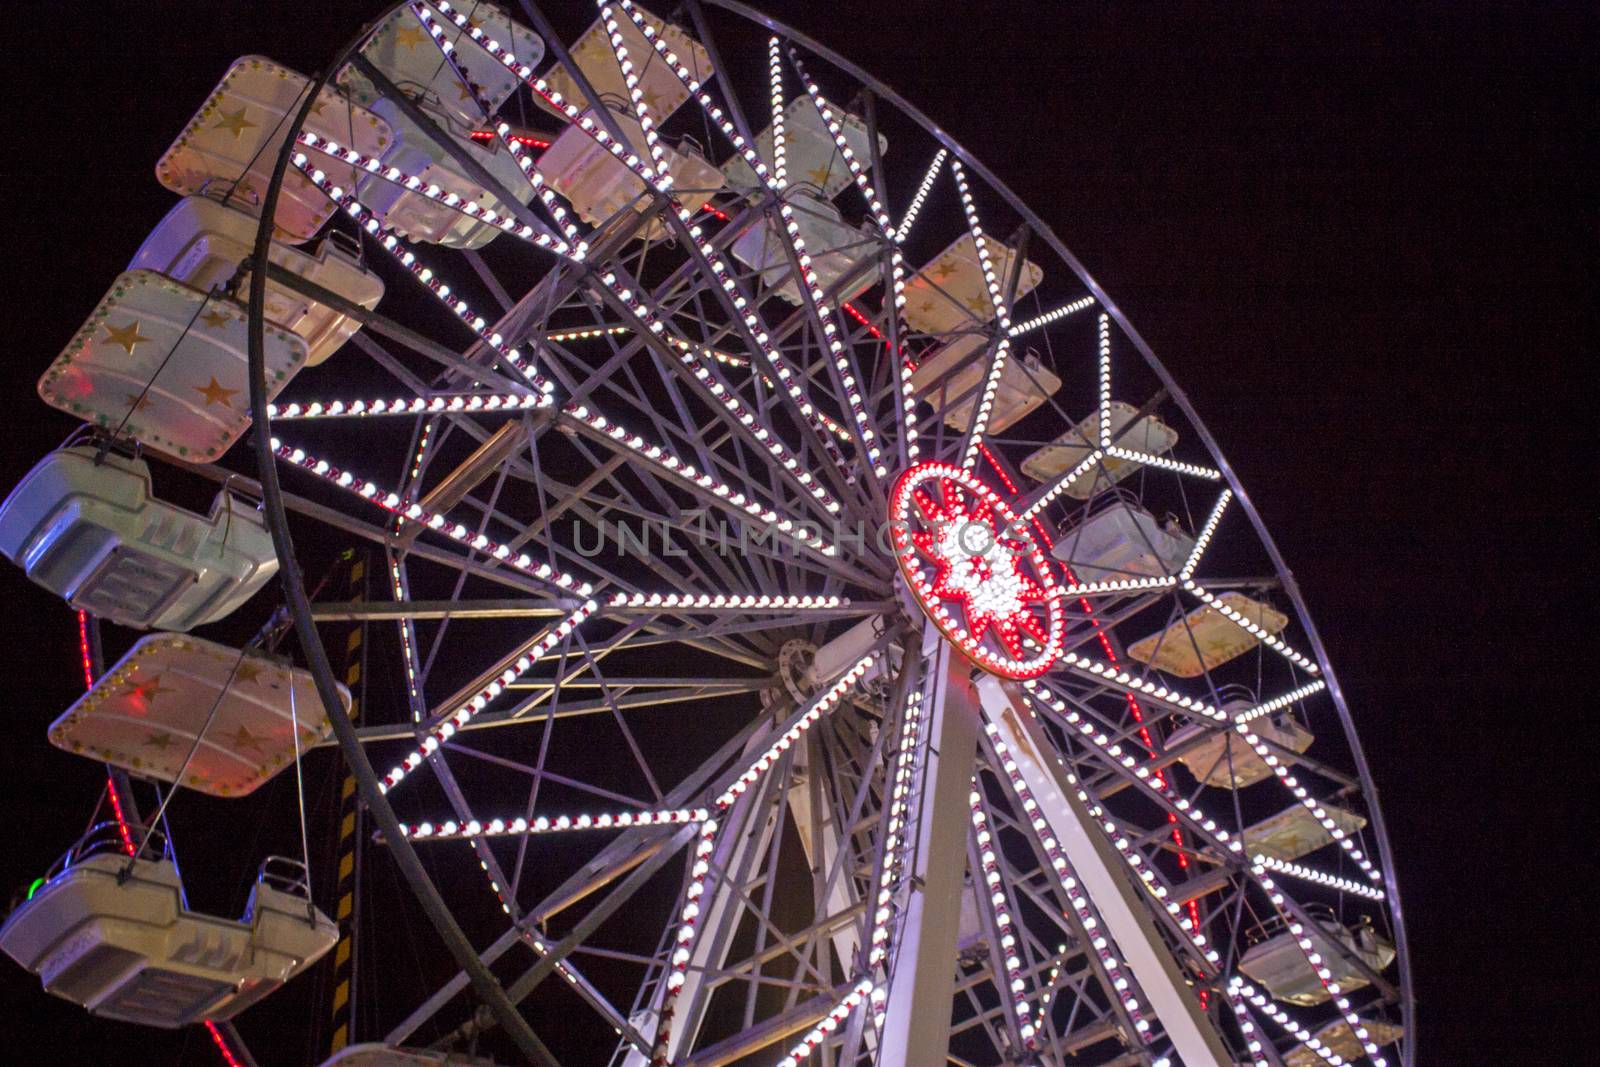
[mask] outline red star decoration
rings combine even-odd
[[[1041,644],[1048,642],[1048,624],[1031,607],[1049,603],[1049,593],[1020,568],[1028,546],[995,528],[991,502],[980,499],[975,508],[967,503],[962,487],[950,479],[940,479],[942,503],[919,489],[913,498],[931,528],[911,533],[913,544],[934,565],[935,573],[929,591],[934,597],[960,602],[974,644],[981,643],[990,631],[1014,660],[1029,655],[1021,640],[1024,632]],[[985,550],[976,554],[966,551],[971,545],[958,543],[961,552],[951,553],[951,541],[964,529],[970,531],[969,541],[977,540]],[[989,528],[987,539],[974,526]]]

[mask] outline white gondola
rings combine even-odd
[[[1297,803],[1276,814],[1245,829],[1241,835],[1247,856],[1262,854],[1284,861],[1293,861],[1332,843],[1335,839],[1326,827],[1303,805]],[[1320,806],[1345,835],[1354,835],[1367,825],[1367,818],[1330,802],[1322,802]]]
[[[627,207],[642,213],[654,199],[643,181],[581,127],[570,124],[540,157],[537,168],[551,187],[565,197],[579,217],[596,227],[609,222]],[[702,207],[723,184],[723,175],[704,158],[700,151],[686,140],[674,145],[661,141],[673,183],[673,198],[691,213]],[[647,161],[650,157],[640,124],[631,117],[613,110],[611,116],[629,144],[631,151]],[[668,232],[662,223],[654,219],[634,234],[640,239],[653,239]]]
[[[185,630],[225,617],[261,588],[277,572],[278,562],[265,522],[256,507],[224,489],[218,493],[208,515],[194,513],[154,497],[147,463],[109,451],[101,458],[92,444],[57,449],[38,463],[0,505],[0,551],[24,570],[30,579],[80,609],[127,626]]]
[[[409,4],[391,13],[362,46],[359,54],[395,86],[456,124],[481,128],[486,124],[473,96],[483,99],[493,113],[515,92],[520,82],[514,72],[452,27],[446,37],[455,44],[447,62]],[[536,68],[544,58],[545,44],[537,34],[514,18],[500,5],[476,0],[470,7],[471,23],[516,56],[519,63]],[[369,105],[381,97],[365,74],[349,65],[339,72],[337,82],[358,104]],[[457,72],[472,83],[472,92],[466,91]]]
[[[32,897],[16,908],[0,930],[0,949],[38,976],[47,992],[82,1006],[95,1015],[169,1030],[205,1021],[228,1019],[268,995],[323,956],[337,940],[337,927],[308,901],[303,865],[276,857],[264,862],[242,918],[236,920],[190,911],[185,905],[177,868],[169,858],[130,859],[122,853],[114,825],[100,824],[59,861]]]
[[[379,176],[364,172],[352,176],[358,199],[386,225],[407,239],[467,250],[481,248],[503,233],[499,228]],[[383,164],[415,177],[424,188],[436,185],[442,195],[455,194],[463,204],[476,203],[479,209],[509,214],[502,199],[483,188],[424,128],[407,117],[392,100],[384,98],[371,106],[396,129],[397,139],[394,149],[382,158]],[[479,143],[468,136],[474,127],[441,120],[441,116],[423,106],[432,121],[480,164],[519,205],[531,202],[535,189],[510,153],[498,142]],[[337,169],[329,166],[328,173],[337,175]]]
[[[312,678],[306,671],[193,636],[163,633],[145,636],[49,727],[49,740],[58,748],[158,780],[182,785],[214,796],[233,797],[249,794],[293,763],[297,751],[304,752],[328,736],[331,728]],[[340,696],[347,711],[351,694],[340,684]]]
[[[796,97],[785,109],[785,158],[790,190],[801,188],[825,200],[831,200],[853,181],[853,176],[819,110],[808,94]],[[861,119],[829,104],[843,136],[855,159],[865,167],[871,164],[870,138],[866,125]],[[721,168],[729,185],[752,194],[760,188],[757,176],[741,154],[735,153]],[[755,147],[758,157],[770,166],[774,158],[771,124],[757,136]],[[887,140],[880,134],[878,140],[880,156],[887,151]]]
[[[155,270],[197,291],[208,292],[237,279],[237,293],[245,294],[248,275],[238,270],[252,255],[257,225],[256,217],[235,203],[204,196],[182,198],[144,241],[129,268]],[[315,250],[308,251],[275,241],[270,250],[271,263],[368,310],[376,307],[384,292],[383,282],[362,264],[358,247],[341,246],[340,239],[351,240],[340,231],[331,231]],[[298,334],[307,344],[309,366],[323,362],[360,328],[360,321],[314,300],[274,280],[268,280],[264,318],[269,322]]]
[[[989,336],[972,332],[957,335],[922,360],[912,374],[912,387],[917,397],[931,406],[947,425],[963,433],[969,428],[988,370]],[[1005,431],[1039,407],[1060,388],[1061,379],[1032,352],[1012,353],[1003,366],[986,425],[990,435]]]
[[[97,426],[130,436],[157,450],[190,460],[214,460],[227,451],[250,426],[246,316],[240,304],[186,286],[152,270],[133,270],[121,274],[79,331],[40,379],[37,389],[46,403]],[[308,362],[306,340],[287,329],[268,326],[265,336],[265,361],[268,398],[274,398]]]
[[[615,21],[630,60],[634,66],[644,101],[654,122],[659,125],[689,98],[687,89],[630,19],[619,12]],[[569,55],[599,98],[616,110],[632,99],[602,19],[597,18],[570,48]],[[696,79],[703,83],[714,73],[707,51],[684,30],[636,4],[631,9],[653,28],[657,38]],[[558,63],[543,75],[552,92],[560,94],[564,101],[582,110],[593,106],[566,68]],[[542,96],[535,95],[535,102],[554,111]]]
[[[1258,984],[1277,1000],[1303,1006],[1313,1006],[1331,999],[1293,933],[1287,929],[1250,947],[1239,960],[1239,970]],[[1306,934],[1313,944],[1312,951],[1319,955],[1345,995],[1371,983],[1345,954],[1356,955],[1373,973],[1381,973],[1395,958],[1395,947],[1367,923],[1347,927],[1330,918],[1317,920],[1306,927]]]
[[[1023,473],[1040,483],[1051,482],[1073,469],[1089,455],[1098,439],[1100,413],[1097,409],[1054,441],[1029,455],[1019,467]],[[1134,420],[1138,410],[1125,402],[1115,401],[1110,404],[1112,437],[1117,446],[1151,455],[1167,453],[1178,440],[1178,433],[1153,414]],[[1104,456],[1096,466],[1067,486],[1066,493],[1076,499],[1085,500],[1119,482],[1139,468],[1138,462]]]
[[[1171,521],[1164,525],[1136,502],[1118,495],[1084,521],[1061,532],[1052,550],[1053,557],[1066,564],[1077,581],[1083,583],[1171,575],[1179,570],[1192,551],[1195,541]]]
[[[986,949],[985,928],[976,888],[969,872],[962,886],[961,899],[957,929],[957,943],[959,952],[965,952],[982,943]]]
[[[488,122],[456,71],[472,82],[474,90],[494,111],[516,90],[515,74],[465,37],[458,42],[448,62],[409,6],[391,14],[362,48],[361,55],[392,84],[402,90],[435,127],[477,161],[521,204],[530,203],[534,190],[517,163],[498,141],[477,141],[470,136]],[[482,208],[506,212],[504,203],[477,183],[429,132],[402,112],[394,100],[377,91],[366,75],[352,65],[340,71],[337,83],[356,101],[369,107],[395,130],[395,142],[381,162]],[[359,200],[386,224],[407,238],[463,249],[480,249],[503,231],[402,186],[365,172],[349,175]],[[527,64],[536,66],[544,54],[544,41],[496,5],[480,4],[473,10],[473,21]],[[339,167],[325,161],[324,170],[338,178]]]
[[[1168,739],[1165,747],[1167,752],[1180,752],[1179,761],[1199,780],[1209,786],[1220,788],[1244,788],[1271,777],[1272,770],[1247,742],[1230,729],[1207,723],[1193,722],[1175,731]],[[1314,735],[1287,713],[1275,718],[1269,717],[1253,721],[1249,727],[1260,738],[1279,749],[1276,755],[1284,762],[1290,761],[1289,753],[1304,753],[1314,741]],[[1232,711],[1249,707],[1248,702],[1230,702],[1225,709]]]
[[[1347,1063],[1357,1063],[1366,1056],[1364,1045],[1346,1021],[1336,1020],[1317,1030],[1314,1035],[1326,1051],[1343,1058]],[[1379,1020],[1362,1020],[1362,1025],[1368,1032],[1368,1038],[1380,1047],[1391,1045],[1404,1035],[1404,1028],[1396,1024]],[[1318,1051],[1305,1045],[1298,1045],[1283,1056],[1284,1067],[1322,1067],[1327,1061]]]
[[[880,246],[871,231],[846,224],[834,203],[801,189],[787,195],[818,285],[827,295],[844,279],[856,278],[835,295],[837,300],[848,300],[874,283],[877,272],[863,269],[875,256]],[[734,241],[731,250],[736,259],[760,273],[763,285],[791,304],[798,306],[803,302],[793,270],[791,242],[779,223],[768,217],[750,227]]]
[[[1262,640],[1210,605],[1201,605],[1164,629],[1135,642],[1127,648],[1130,657],[1166,673],[1192,679],[1231,660],[1258,646]],[[1276,636],[1287,627],[1288,617],[1269,606],[1231,590],[1217,597],[1220,602],[1270,635]]]
[[[495,1067],[494,1061],[462,1053],[398,1047],[374,1042],[352,1045],[338,1051],[322,1063],[319,1067]]]
[[[193,118],[157,163],[156,174],[162,184],[180,195],[227,195],[254,213],[268,187],[281,145],[309,84],[307,78],[262,56],[245,56],[235,61]],[[305,130],[379,158],[393,146],[395,133],[382,118],[325,87],[307,120]],[[279,239],[296,243],[313,238],[335,210],[331,200],[293,169],[286,174],[275,220]]]
[[[652,198],[642,181],[577,125],[568,125],[539,159],[538,169],[550,186],[566,198],[580,218],[594,226],[606,225],[627,207],[643,213]],[[618,127],[633,154],[646,161],[651,158],[640,124],[632,115],[629,91],[602,19],[596,19],[571,47],[568,54]],[[688,98],[688,90],[629,18],[621,15],[615,21],[638,80],[638,87],[653,124],[659,128]],[[698,211],[724,183],[724,177],[687,138],[674,143],[662,138],[675,200],[689,211]],[[685,31],[635,4],[633,11],[654,29],[656,37],[698,80],[705,81],[714,73],[707,51]],[[565,65],[557,64],[543,75],[552,92],[597,122],[594,106]],[[654,218],[634,234],[641,239],[656,239],[668,231]],[[548,108],[548,102],[536,94],[535,101]]]
[[[905,320],[912,328],[930,334],[950,334],[981,327],[996,320],[995,310],[987,288],[974,238],[969,234],[962,235],[908,280],[905,287]],[[996,238],[985,237],[985,247],[1003,292],[1010,280],[1016,256],[1015,251]],[[1043,270],[1031,261],[1024,261],[1018,275],[1012,307],[1042,281]]]

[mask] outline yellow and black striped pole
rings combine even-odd
[[[351,1041],[352,1004],[356,979],[356,942],[362,835],[361,830],[362,817],[354,778],[345,767],[340,777],[336,853],[336,921],[340,934],[333,956],[333,991],[330,1010],[330,1056],[346,1047]],[[366,649],[366,622],[356,620],[345,641],[344,680],[352,695],[351,719],[359,723],[363,707]],[[367,599],[367,559],[364,551],[352,553],[347,580],[349,599],[354,603]]]

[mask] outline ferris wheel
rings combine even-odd
[[[108,822],[77,843],[0,928],[0,948],[91,1014],[167,1027],[206,1024],[230,1057],[248,1043],[223,1025],[297,975],[324,966],[345,999],[327,1064],[442,1064],[451,1053],[614,1065],[1412,1064],[1410,970],[1382,817],[1350,715],[1289,571],[1209,433],[1145,342],[1040,217],[893,90],[804,36],[728,0],[652,12],[630,1],[547,6],[404,1],[352,37],[315,80],[256,55],[235,61],[155,167],[177,201],[39,383],[41,397],[89,427],[43,459],[0,508],[0,550],[88,619],[146,633],[50,726],[50,744],[111,767]],[[196,791],[237,802],[335,744],[349,771],[338,861],[266,860],[242,920],[191,912],[161,815]],[[350,1015],[359,982],[359,870],[396,869],[450,956],[453,975],[412,1004]],[[277,574],[285,606],[242,648],[205,629],[261,600]],[[340,581],[307,579],[295,548],[359,546]],[[169,476],[216,486],[209,512],[161,496]],[[149,818],[123,808],[152,787],[160,799]],[[360,698],[374,676],[395,699]]]

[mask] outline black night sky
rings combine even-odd
[[[1579,1058],[1595,983],[1592,625],[1583,623],[1593,591],[1596,260],[1594,6],[1582,4],[801,3],[759,5],[883,78],[981,159],[1061,236],[1143,333],[1215,433],[1303,587],[1351,703],[1389,822],[1410,930],[1423,1064],[1545,1064]],[[8,98],[0,190],[5,217],[3,491],[73,427],[37,399],[33,384],[171,201],[152,175],[154,161],[233,57],[253,51],[311,73],[381,4],[375,0],[234,2],[10,6],[4,33]],[[103,778],[96,767],[49,747],[44,728],[81,690],[73,614],[7,564],[0,576],[8,609],[0,629],[7,711],[0,890],[27,884],[81,831]],[[87,1018],[6,960],[0,968],[0,1024],[16,1063],[219,1063],[205,1035],[140,1030]],[[253,1028],[248,1013],[240,1025],[263,1066],[302,1062],[302,1035]]]

